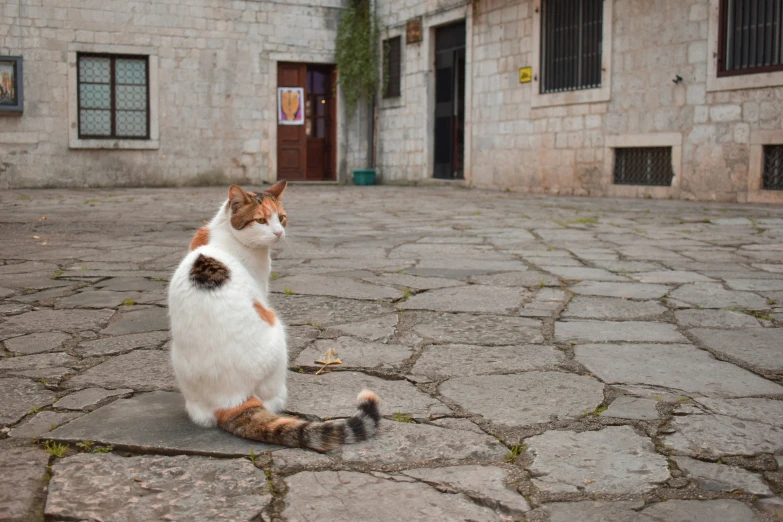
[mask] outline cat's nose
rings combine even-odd
[[[276,231],[273,233],[277,236],[278,240],[283,234],[283,231],[281,230],[280,231]]]

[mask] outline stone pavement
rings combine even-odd
[[[290,245],[276,254],[272,277],[273,304],[290,329],[290,413],[321,419],[351,415],[356,394],[365,385],[380,394],[385,420],[378,438],[326,454],[255,443],[189,424],[167,360],[166,282],[196,230],[218,207],[226,188],[2,191],[0,197],[0,519],[119,520],[464,520],[721,522],[772,521],[783,509],[783,208],[670,201],[552,198],[449,188],[293,186],[286,192]],[[322,370],[316,359],[334,348],[344,364]]]

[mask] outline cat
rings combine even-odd
[[[284,238],[287,219],[281,200],[287,182],[282,180],[261,194],[243,191],[237,184],[230,187],[227,199],[209,224],[198,231],[191,244],[191,250],[176,269],[169,285],[169,310],[172,337],[171,358],[178,384],[185,398],[187,414],[195,424],[207,427],[217,426],[237,436],[269,443],[327,451],[346,443],[358,442],[374,435],[380,423],[379,399],[372,391],[364,390],[358,395],[358,410],[352,418],[322,422],[310,422],[278,415],[284,408],[287,396],[286,381],[288,361],[285,329],[268,301],[268,279],[271,268],[270,247]]]

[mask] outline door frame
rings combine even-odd
[[[330,65],[335,67],[336,75],[339,76],[339,70],[337,70],[333,55],[324,55],[312,53],[270,53],[268,60],[268,78],[271,78],[270,85],[267,91],[267,97],[271,101],[268,106],[268,113],[270,117],[266,127],[269,138],[268,166],[266,174],[262,174],[262,179],[270,183],[278,182],[277,133],[278,124],[277,119],[277,91],[278,85],[277,74],[279,62],[288,62],[318,65]],[[344,163],[346,156],[344,135],[345,131],[344,102],[342,89],[338,86],[335,98],[335,122],[333,131],[335,138],[335,168],[336,180],[326,181],[302,182],[306,183],[322,183],[337,184],[345,181],[345,172]]]
[[[441,26],[447,25],[464,20],[466,34],[465,57],[465,71],[464,94],[465,98],[464,117],[463,168],[463,179],[449,180],[441,180],[445,182],[453,182],[471,185],[473,180],[472,171],[472,60],[473,8],[471,4],[448,10],[435,16],[425,18],[424,22],[426,38],[424,38],[424,55],[428,57],[427,66],[427,104],[424,135],[425,159],[424,171],[422,175],[422,179],[434,179],[435,152],[434,145],[435,119],[435,46],[436,29]]]

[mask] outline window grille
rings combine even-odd
[[[149,98],[148,57],[118,55],[78,54],[78,87],[79,137],[91,139],[149,139]]]
[[[601,87],[602,58],[603,0],[543,0],[541,6],[541,50],[541,93],[549,93],[596,88]]]
[[[783,145],[767,145],[763,147],[764,155],[763,183],[762,188],[768,190],[783,190]]]
[[[725,76],[783,70],[783,57],[781,53],[781,45],[783,38],[783,0],[720,0],[720,30],[718,76]]]
[[[391,98],[400,97],[401,93],[401,37],[397,36],[383,41],[384,51],[386,55],[387,65],[387,74],[384,92],[384,98]]]
[[[671,147],[641,147],[637,148],[615,148],[614,184],[659,186],[670,186],[674,175],[672,167],[672,152]]]

